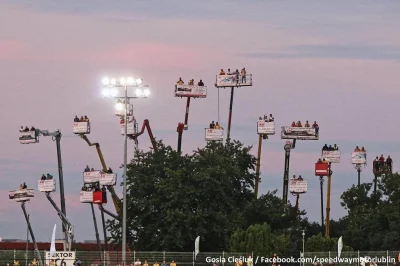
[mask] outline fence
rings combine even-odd
[[[161,265],[164,260],[169,264],[171,261],[175,261],[178,266],[195,266],[211,265],[215,262],[220,266],[233,266],[236,260],[240,259],[244,261],[248,258],[249,253],[242,253],[218,252],[205,253],[200,252],[194,260],[194,252],[141,252],[131,251],[126,254],[128,264],[133,264],[136,259],[140,259],[143,264],[146,259],[150,266],[157,262]],[[345,266],[354,266],[360,264],[360,258],[369,257],[376,260],[378,266],[392,266],[393,262],[397,262],[399,251],[354,251],[350,252],[342,252],[338,262],[337,252],[305,252],[304,257],[307,260],[302,263],[299,261],[283,262],[278,264],[285,265],[295,265],[302,266],[311,265],[318,260],[321,264],[328,265],[329,260],[335,264],[339,264]],[[105,251],[101,253],[101,261],[99,252],[95,251],[76,251],[76,257],[82,261],[82,266],[89,266],[102,264],[106,266],[116,266],[122,264],[122,255],[121,251]],[[21,266],[28,265],[36,255],[32,250],[27,251],[21,250],[0,250],[0,266],[4,266],[8,264],[12,265],[14,259],[18,260]],[[260,257],[255,256],[253,259],[253,264],[264,265],[272,265],[261,260]],[[72,265],[72,261],[62,265],[57,264],[57,266],[67,266]],[[44,249],[41,253],[43,260],[45,255]],[[296,260],[302,256],[300,251],[298,258],[292,258]]]

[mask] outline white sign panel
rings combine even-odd
[[[205,131],[205,140],[208,141],[221,141],[223,140],[223,136],[224,132],[223,129],[212,129],[206,128]]]
[[[257,133],[259,134],[263,134],[274,135],[275,133],[275,122],[265,122],[265,120],[259,120],[257,123]]]
[[[38,183],[38,190],[41,192],[55,192],[56,190],[56,180],[52,179],[50,180],[39,180]]]
[[[315,128],[301,127],[293,127],[284,126],[282,129],[281,135],[281,139],[290,139],[309,140],[317,140],[319,139],[319,135],[316,129]]]
[[[367,160],[367,156],[366,152],[353,152],[352,155],[352,164],[366,164]]]
[[[132,120],[132,122],[128,122],[127,129],[127,134],[130,135],[135,134],[135,130],[134,123]],[[121,131],[121,135],[124,135],[124,129],[125,125],[123,122],[121,125],[120,123]]]
[[[73,125],[73,133],[78,134],[89,134],[90,132],[90,123],[88,122],[74,122]]]
[[[176,85],[175,88],[175,97],[191,97],[206,98],[207,94],[207,88],[206,86],[188,85]]]
[[[21,190],[17,190],[11,191],[9,193],[9,199],[13,201],[20,202],[24,202],[29,201],[31,200],[29,199],[34,197],[34,190],[32,189],[25,189]]]
[[[248,86],[252,86],[252,75],[250,74],[248,74],[244,76],[240,75],[217,75],[216,80],[216,87],[229,87]]]
[[[336,150],[332,151],[322,151],[322,155],[321,159],[325,159],[327,162],[336,163],[340,163],[340,151]]]
[[[35,143],[36,141],[35,131],[29,131],[27,132],[20,132],[19,137],[20,143],[22,144],[26,144]]]
[[[48,265],[52,265],[50,261],[54,260],[56,266],[74,266],[74,261],[75,263],[76,256],[75,252],[63,251],[58,251],[53,254],[53,256],[50,255],[50,252],[45,252],[45,263]]]
[[[112,186],[116,185],[117,179],[117,174],[113,173],[110,174],[108,173],[104,174],[101,174],[100,181],[100,185],[108,186]]]
[[[90,184],[99,182],[101,174],[101,171],[91,171],[89,172],[84,172],[83,175],[83,180],[85,184]]]
[[[93,201],[93,192],[91,191],[81,191],[80,194],[80,202],[85,203],[92,203]]]
[[[307,191],[307,181],[303,180],[293,179],[291,179],[289,185],[289,191],[292,193],[306,193]]]

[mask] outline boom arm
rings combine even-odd
[[[71,240],[71,243],[73,243],[74,239],[73,231],[73,227],[71,223],[69,222],[67,218],[63,213],[58,207],[51,197],[50,192],[46,192],[46,196],[52,205],[56,210],[58,214],[62,221],[63,225],[66,229],[69,236]],[[71,245],[70,246],[71,248]]]
[[[119,217],[111,212],[105,209],[104,209],[103,205],[98,205],[100,210],[105,213],[117,220],[120,221],[120,217]]]
[[[147,129],[150,139],[151,140],[154,151],[157,151],[157,147],[156,142],[153,135],[148,119],[145,119],[144,121],[140,132],[134,134],[128,135],[129,138],[135,140],[141,135],[144,133],[145,129]]]
[[[89,146],[95,146],[100,160],[102,165],[103,171],[103,172],[107,172],[107,168],[99,143],[91,143],[87,136],[83,134],[80,134],[81,138],[85,140]],[[121,214],[120,205],[121,207],[121,202],[115,191],[113,186],[107,186],[107,188],[109,191],[111,195],[117,214]]]

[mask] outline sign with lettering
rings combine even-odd
[[[86,184],[90,184],[99,182],[101,174],[101,171],[91,171],[89,172],[84,172],[83,175],[84,183]]]
[[[241,75],[229,74],[231,75],[217,75],[216,78],[216,87],[233,87],[248,86],[252,86],[252,76],[251,74]]]
[[[38,183],[38,190],[41,192],[55,192],[56,190],[56,180],[52,179],[50,180],[39,180]]]
[[[221,141],[223,140],[223,136],[224,132],[223,129],[214,129],[206,128],[205,131],[205,137],[206,141]]]
[[[207,88],[206,86],[190,85],[175,85],[175,97],[189,97],[206,98],[207,94]]]
[[[90,132],[90,123],[88,122],[74,122],[73,125],[73,133],[78,134],[89,134]]]
[[[293,127],[284,126],[282,129],[281,135],[281,139],[288,139],[309,140],[318,140],[319,138],[319,132],[320,131],[315,128],[303,127]]]
[[[366,152],[353,152],[352,155],[352,164],[366,164],[367,160],[367,156]]]
[[[332,151],[322,151],[322,154],[321,159],[325,159],[325,161],[333,163],[340,163],[340,151],[336,150]]]
[[[295,179],[291,179],[289,185],[289,191],[292,193],[306,193],[307,191],[307,181],[303,180]]]
[[[105,173],[107,174],[102,174],[100,178],[100,185],[108,186],[112,186],[116,185],[117,179],[117,174],[111,173]]]
[[[257,133],[259,134],[263,134],[274,135],[275,133],[275,122],[265,122],[265,120],[259,120],[257,123]]]
[[[51,265],[52,260],[54,260],[56,266],[74,266],[74,263],[76,259],[76,254],[75,252],[65,251],[59,251],[53,254],[53,256],[50,256],[50,252],[45,251],[45,262],[47,265]]]

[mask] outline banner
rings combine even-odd
[[[76,256],[75,252],[63,251],[58,251],[51,255],[49,254],[52,252],[45,252],[45,262],[47,265],[51,265],[51,261],[54,260],[56,266],[74,266],[74,261],[75,263]]]
[[[342,236],[341,236],[338,241],[338,258],[340,258],[342,249],[343,247]]]
[[[175,96],[178,97],[191,97],[206,98],[207,94],[207,88],[206,86],[186,85],[176,85],[175,88]]]
[[[224,132],[223,129],[212,129],[206,128],[205,131],[205,137],[206,141],[219,141],[223,140],[223,136]]]
[[[134,120],[130,121],[129,120],[128,118],[127,131],[127,135],[132,135],[136,133],[135,131],[135,127]],[[121,135],[124,135],[125,129],[125,124],[123,123],[121,124],[120,125],[121,131]]]
[[[366,164],[367,160],[367,156],[366,152],[353,152],[352,155],[352,164]]]
[[[83,175],[83,180],[85,184],[90,184],[99,182],[101,175],[101,171],[91,171],[89,172],[84,172]]]
[[[196,258],[199,252],[200,252],[199,250],[199,246],[200,236],[198,236],[195,241],[195,261],[196,259]]]
[[[289,139],[308,140],[317,140],[319,139],[319,135],[316,129],[315,128],[301,127],[293,127],[284,126],[282,129],[281,135],[281,139]]]
[[[252,86],[252,75],[250,74],[246,74],[245,76],[239,75],[217,75],[216,80],[216,87],[233,87],[248,86]]]
[[[49,180],[39,180],[38,183],[38,190],[41,192],[55,192],[56,188],[56,183],[55,179],[51,179]]]
[[[275,122],[266,122],[263,120],[259,120],[257,123],[257,133],[259,134],[263,134],[274,135],[275,133]]]
[[[93,192],[91,191],[81,191],[80,194],[80,202],[85,203],[93,203]]]
[[[293,179],[291,179],[289,185],[289,191],[292,193],[306,193],[307,191],[307,181],[303,180]]]
[[[73,133],[78,134],[89,134],[90,132],[90,123],[88,122],[74,122],[73,125]]]
[[[103,186],[112,186],[116,185],[117,179],[117,174],[111,173],[112,174],[108,173],[104,174],[101,174],[100,179],[100,185]]]
[[[322,151],[322,154],[321,159],[325,159],[327,162],[336,163],[340,163],[340,151],[336,150],[332,151]]]

